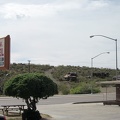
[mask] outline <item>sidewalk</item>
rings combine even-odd
[[[116,105],[105,105],[105,106],[101,103],[94,103],[78,104],[74,104],[70,103],[68,104],[64,104],[48,105],[38,105],[37,107],[40,112],[41,113],[50,115],[52,118],[52,120],[119,120],[120,118],[120,107]]]

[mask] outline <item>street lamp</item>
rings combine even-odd
[[[101,53],[91,58],[91,71],[93,67],[93,59],[101,55],[106,53],[109,54],[111,52],[104,52],[102,53]],[[92,71],[91,73],[91,78],[92,76]]]
[[[111,40],[115,41],[116,49],[116,81],[117,79],[117,72],[118,68],[117,55],[117,39],[116,39],[102,35],[91,35],[90,38],[97,36],[99,36],[107,38]]]
[[[93,64],[93,59],[101,55],[106,53],[109,54],[111,52],[103,52],[91,58],[91,79],[93,76],[93,70],[92,72]],[[93,93],[92,86],[91,84],[91,95]]]

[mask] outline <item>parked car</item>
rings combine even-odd
[[[6,120],[6,117],[5,116],[0,114],[0,120]]]

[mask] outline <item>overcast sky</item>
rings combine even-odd
[[[36,64],[48,64],[57,66],[58,65],[67,65],[82,66],[86,66],[91,67],[91,59],[97,55],[100,55],[93,59],[93,67],[115,68],[116,60],[116,50],[115,41],[99,36],[92,38],[88,37],[91,35],[104,35],[118,40],[118,68],[120,68],[120,61],[119,63],[120,57],[120,0],[0,0],[0,37],[4,37],[9,34],[11,38],[11,63],[28,63],[28,60],[31,60],[31,63]],[[106,52],[110,52],[110,54],[104,53]]]

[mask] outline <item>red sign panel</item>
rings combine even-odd
[[[10,36],[9,35],[3,38],[0,38],[0,70],[9,69],[10,63]]]

